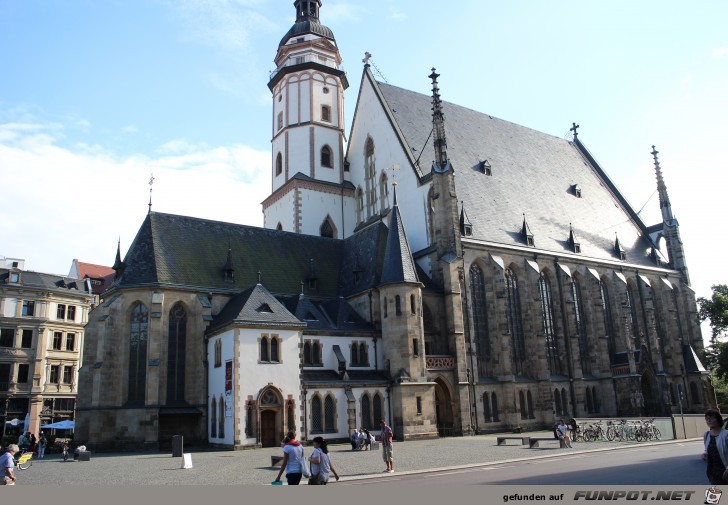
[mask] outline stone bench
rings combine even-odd
[[[510,445],[506,443],[509,441],[518,441],[519,445],[528,445],[531,437],[499,436],[497,439],[497,445]]]
[[[281,463],[283,459],[283,456],[271,456],[271,466],[274,467],[279,466]]]
[[[554,442],[558,443],[560,447],[563,447],[563,443],[561,439],[550,437],[538,437],[534,438],[529,438],[529,448],[539,447],[540,442]]]

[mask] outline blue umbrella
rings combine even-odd
[[[41,426],[41,428],[58,429],[74,429],[75,425],[75,422],[70,420],[64,420],[58,422],[45,425]]]

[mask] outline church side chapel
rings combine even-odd
[[[679,398],[684,391],[683,411],[697,413],[715,405],[715,395],[702,361],[703,343],[678,223],[673,213],[657,150],[651,147],[663,222],[646,225],[585,147],[574,122],[571,139],[561,139],[442,100],[438,73],[432,68],[430,96],[376,81],[366,53],[351,130],[345,143],[343,95],[349,84],[332,30],[320,23],[321,0],[295,0],[296,22],[279,44],[268,86],[273,99],[271,193],[263,202],[264,228],[149,211],[123,260],[118,246],[113,284],[89,318],[80,373],[76,436],[92,449],[156,448],[170,444],[172,435],[183,435],[186,443],[236,448],[278,446],[286,431],[295,430],[303,441],[318,435],[340,442],[359,426],[378,432],[379,419],[387,419],[398,440],[544,428],[560,417],[666,416],[680,411]]]

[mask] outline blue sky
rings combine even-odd
[[[29,269],[67,274],[73,259],[111,265],[119,237],[124,253],[146,213],[150,174],[154,173],[154,210],[256,225],[263,224],[260,203],[269,192],[271,98],[266,86],[278,43],[296,18],[292,0],[1,0],[0,5],[0,172],[5,190],[0,203],[0,256],[24,258]],[[708,295],[711,283],[728,283],[725,255],[727,241],[721,217],[725,214],[728,98],[728,2],[699,0],[688,3],[670,0],[542,1],[459,0],[448,2],[405,0],[323,1],[321,20],[334,31],[351,85],[346,96],[347,125],[352,119],[365,51],[372,53],[372,62],[390,84],[429,94],[429,68],[437,67],[443,99],[563,138],[574,121],[580,124],[580,137],[629,200],[649,225],[659,220],[650,146],[656,144],[675,215],[679,218],[693,284],[699,295]]]

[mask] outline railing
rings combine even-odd
[[[270,72],[270,77],[271,79],[284,68],[290,66],[311,62],[317,63],[325,66],[343,71],[343,66],[336,64],[332,58],[316,56],[309,54],[298,56],[292,56],[287,59],[274,70]]]
[[[426,356],[426,369],[436,369],[440,370],[455,369],[455,358],[452,356]]]

